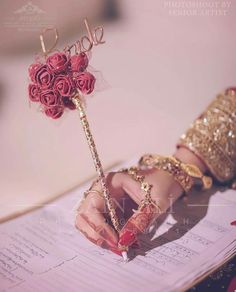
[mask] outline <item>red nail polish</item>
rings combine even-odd
[[[127,246],[129,246],[133,244],[136,240],[136,236],[133,232],[129,231],[125,231],[121,236],[119,240],[118,245]]]
[[[118,255],[122,256],[122,255],[121,251],[116,248],[110,248],[111,251]]]
[[[233,221],[229,224],[236,226],[236,219],[235,221]]]

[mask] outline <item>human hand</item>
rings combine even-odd
[[[160,210],[164,213],[171,205],[182,193],[183,189],[175,179],[167,173],[154,168],[152,169],[140,170],[138,174],[145,176],[145,181],[152,185],[151,198],[158,204],[159,208],[157,208],[153,205],[148,205],[143,208],[133,213],[133,209],[138,207],[144,197],[144,194],[140,187],[140,183],[134,180],[127,173],[119,172],[111,172],[106,175],[107,185],[119,218],[120,222],[123,227],[118,235],[109,223],[109,217],[105,202],[102,196],[102,189],[99,182],[92,184],[91,189],[86,198],[82,202],[79,207],[76,219],[76,227],[92,242],[102,247],[110,250],[117,254],[121,255],[121,251],[120,246],[136,246],[137,242],[137,238],[140,233],[144,233],[148,228],[157,218],[161,214]],[[185,162],[193,162],[204,171],[204,166],[188,150],[182,149],[176,152],[177,157]],[[125,219],[126,224],[122,224]]]

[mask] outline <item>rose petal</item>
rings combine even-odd
[[[46,63],[51,71],[56,74],[61,73],[65,71],[67,71],[68,67],[70,63],[70,61],[65,53],[58,52],[51,55],[47,57]]]
[[[57,119],[61,117],[64,111],[64,108],[61,106],[51,106],[53,107],[49,107],[45,109],[45,114],[49,117],[54,118],[52,119]]]
[[[34,102],[38,102],[40,99],[40,94],[41,92],[39,86],[35,84],[29,84],[28,88],[29,96],[30,100]]]
[[[95,82],[96,80],[94,76],[90,73],[88,72],[84,72],[80,74],[75,78],[75,83],[77,88],[84,94],[91,94],[94,89]]]

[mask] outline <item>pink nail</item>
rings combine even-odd
[[[125,231],[121,236],[119,240],[118,245],[127,246],[127,247],[133,244],[136,240],[136,236],[133,232],[129,231]]]
[[[236,219],[235,221],[233,221],[229,224],[236,226]]]

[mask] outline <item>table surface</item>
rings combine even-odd
[[[213,292],[218,291],[225,292],[223,291],[231,292],[235,291],[236,287],[236,256],[229,261],[214,272],[205,279],[198,284],[186,291],[189,292],[200,292],[204,291]]]
[[[183,6],[177,12],[171,1],[145,1],[121,1],[121,19],[113,23],[107,23],[105,27],[105,36],[106,44],[94,48],[91,65],[102,72],[107,84],[105,89],[87,98],[87,113],[101,159],[106,169],[115,163],[149,152],[167,154],[173,152],[177,139],[193,120],[206,106],[215,95],[226,87],[236,83],[236,61],[235,20],[236,14],[235,3],[231,1],[225,15],[205,16],[207,15],[179,16],[187,11]],[[4,218],[39,205],[95,175],[94,168],[79,119],[77,112],[70,112],[58,121],[50,120],[38,111],[34,105],[29,106],[27,94],[27,69],[32,60],[32,54],[13,55],[1,54],[0,59],[1,66],[0,79],[1,98],[0,109],[1,155],[0,178],[1,193],[0,198],[0,218]],[[69,40],[70,44],[77,38],[75,36]],[[63,42],[59,45],[63,49]]]

